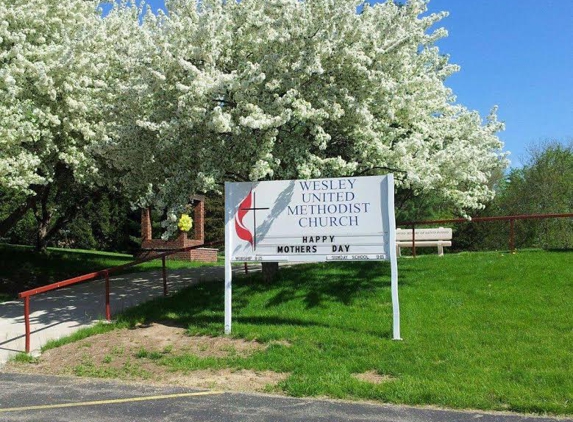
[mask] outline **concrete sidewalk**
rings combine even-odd
[[[105,318],[105,284],[103,280],[96,280],[30,297],[31,350],[33,354],[37,354],[42,346],[49,340],[56,339],[69,335],[81,328],[89,326]],[[161,270],[120,276],[110,278],[110,304],[112,317],[125,309],[163,295],[163,284]],[[13,355],[25,351],[24,301],[11,301],[0,304],[0,368]],[[224,281],[224,267],[220,266],[167,271],[169,294],[201,281]],[[234,267],[234,271],[241,273],[245,270],[241,267]],[[258,268],[248,268],[254,270]]]

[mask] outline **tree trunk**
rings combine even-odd
[[[279,265],[278,267],[278,262],[263,262],[262,265],[262,271],[263,279],[265,283],[269,283],[273,282],[278,271]]]
[[[37,223],[36,236],[36,243],[35,248],[37,252],[45,252],[47,245],[47,241],[46,237],[52,217],[53,213],[49,208],[48,200],[51,188],[48,184],[42,193],[39,203],[37,201],[34,205],[34,212]]]
[[[50,219],[46,220],[48,221],[43,221],[39,223],[36,234],[36,243],[35,248],[36,252],[45,252],[47,247],[47,240],[48,242],[47,236],[49,223]]]
[[[84,206],[91,200],[97,200],[101,198],[103,193],[101,189],[96,191],[88,193],[71,206],[59,210],[58,213],[62,213],[55,220],[51,226],[54,215],[54,211],[48,202],[42,204],[43,209],[40,218],[37,217],[38,224],[36,249],[39,251],[45,251],[48,242],[70,223],[79,213]],[[60,203],[61,201],[59,195],[61,187],[56,195],[55,202]]]
[[[0,237],[4,237],[10,229],[16,225],[26,214],[35,204],[35,197],[29,197],[26,202],[22,204],[13,211],[10,215],[0,222]]]

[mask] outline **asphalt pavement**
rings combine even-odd
[[[162,421],[176,422],[199,421],[205,422],[240,421],[271,421],[275,422],[298,421],[312,422],[322,421],[439,422],[541,422],[572,421],[572,419],[564,419],[500,413],[468,411],[454,411],[406,406],[382,405],[342,401],[291,398],[278,396],[187,389],[74,378],[0,373],[0,421],[73,421],[96,422],[119,421],[125,422]]]

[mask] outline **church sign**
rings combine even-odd
[[[394,305],[394,339],[400,339],[399,330],[397,292],[397,278],[393,175],[382,176],[352,177],[306,180],[225,183],[225,220],[226,286],[225,331],[230,333],[231,319],[231,262],[305,262],[387,260],[392,263],[392,297]]]

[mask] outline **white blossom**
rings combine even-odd
[[[122,51],[115,48],[112,40],[121,39],[131,24],[138,28],[137,13],[126,3],[116,6],[109,18],[102,18],[97,1],[85,0],[71,0],[65,3],[55,0],[12,0],[0,2],[0,186],[19,192],[33,194],[32,186],[52,183],[58,162],[72,170],[76,181],[89,184],[102,182],[102,162],[100,155],[109,139],[117,95],[117,70],[122,64]]]
[[[444,79],[460,69],[440,53],[434,42],[448,33],[442,28],[432,29],[447,13],[426,15],[426,0],[412,0],[401,6],[391,1],[371,6],[365,3],[362,13],[357,13],[358,1],[245,0],[238,2],[172,0],[168,4],[169,12],[149,27],[161,48],[152,65],[166,80],[151,82],[153,73],[134,72],[146,88],[146,118],[154,125],[164,123],[160,139],[152,136],[152,130],[137,131],[121,141],[131,146],[125,150],[154,151],[158,166],[147,167],[142,183],[155,183],[162,200],[172,204],[187,198],[180,192],[209,189],[227,178],[249,180],[305,178],[395,172],[398,188],[410,188],[418,192],[432,192],[457,205],[461,210],[479,207],[493,195],[486,184],[491,173],[507,164],[496,133],[504,127],[495,119],[495,111],[485,124],[478,114],[456,103],[452,91],[444,85]]]

